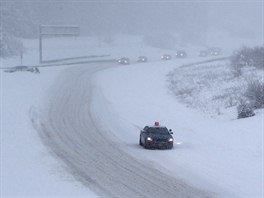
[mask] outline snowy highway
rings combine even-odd
[[[39,0],[35,1],[1,1],[0,60],[0,198],[27,197],[78,198],[251,198],[264,198],[264,47],[263,30],[264,0],[246,1],[72,1],[65,0],[55,1]],[[173,143],[172,149],[146,149],[140,145],[140,136],[143,129],[156,123],[170,130],[172,135],[165,140]],[[145,139],[153,143],[158,143],[150,133]]]
[[[107,197],[163,197],[177,197],[181,198],[188,197],[213,197],[213,194],[196,188],[183,181],[163,173],[148,162],[140,161],[127,154],[122,147],[122,144],[117,144],[109,138],[109,133],[105,133],[101,128],[99,123],[93,117],[90,110],[90,106],[94,87],[91,81],[92,76],[97,72],[107,68],[116,66],[116,64],[110,63],[95,63],[82,66],[72,67],[63,71],[57,79],[47,94],[46,103],[41,111],[41,115],[30,118],[39,132],[43,141],[51,150],[55,157],[65,164],[66,169],[78,180],[90,189],[100,196]]]

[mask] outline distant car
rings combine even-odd
[[[18,71],[27,71],[37,73],[39,73],[39,69],[36,67],[21,66],[16,66],[14,67],[9,68],[3,71],[6,71],[4,72],[12,73]]]
[[[130,64],[130,60],[128,58],[124,57],[119,59],[118,58],[118,62],[117,60],[118,64],[126,65]]]
[[[232,53],[233,56],[236,56],[240,54],[240,51],[238,50],[234,50]]]
[[[161,56],[161,60],[171,60],[172,59],[171,55],[167,54],[165,54]]]
[[[176,58],[183,58],[187,57],[187,53],[185,51],[181,50],[177,51],[175,55],[176,55]]]
[[[171,134],[173,134],[174,133],[170,130],[172,129],[168,130],[165,126],[160,126],[159,122],[155,122],[155,125],[153,126],[146,126],[140,131],[139,144],[141,146],[142,146],[147,149],[157,149],[155,148],[162,149],[172,149],[174,140]]]
[[[208,51],[209,55],[213,56],[217,56],[221,54],[221,49],[217,47],[211,47],[213,48],[209,48]]]
[[[200,57],[204,57],[208,56],[208,51],[204,50],[203,50],[199,51],[198,57],[199,56]]]
[[[137,62],[147,62],[148,60],[146,56],[139,56]]]
[[[18,71],[14,68],[7,68],[9,69],[5,69],[4,72],[11,73],[16,72],[14,71]]]

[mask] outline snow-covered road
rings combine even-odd
[[[213,194],[195,188],[182,181],[165,174],[148,162],[140,161],[127,154],[122,147],[122,145],[112,141],[109,137],[110,133],[105,132],[96,121],[91,113],[90,108],[93,86],[91,82],[92,76],[97,72],[106,68],[113,67],[114,63],[98,63],[69,68],[62,73],[49,91],[46,103],[43,107],[39,116],[33,115],[32,122],[40,133],[43,141],[53,151],[54,155],[64,163],[69,171],[80,181],[100,196],[113,197],[174,197],[178,197],[182,198],[187,197],[212,197]]]

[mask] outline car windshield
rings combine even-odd
[[[147,130],[148,133],[157,134],[168,134],[169,132],[167,128],[165,127],[152,127]]]

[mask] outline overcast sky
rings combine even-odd
[[[159,32],[166,31],[164,32],[186,33],[188,34],[192,32],[205,32],[209,29],[213,28],[227,30],[231,35],[248,36],[261,36],[263,31],[263,1],[218,1],[214,1],[209,1],[125,1],[119,2],[115,1],[99,2],[73,2],[79,11],[79,23],[81,23],[85,31],[96,32],[102,32],[107,31],[111,32],[138,33],[147,34],[145,33]]]
[[[38,26],[40,24],[75,24],[80,25],[82,34],[90,34],[97,35],[125,33],[132,34],[149,34],[165,32],[189,36],[202,35],[207,33],[212,29],[218,29],[225,32],[231,36],[248,37],[257,37],[261,38],[263,34],[263,24],[264,0],[233,0],[229,1],[225,0],[216,1],[212,0],[195,0],[191,1],[185,0],[178,0],[164,1],[160,0],[152,1],[148,0],[138,1],[127,0],[117,1],[110,0],[108,1],[86,0],[46,0],[24,1],[1,1],[6,3],[0,6],[8,4],[15,6],[16,10],[21,8],[21,4],[27,4],[25,13],[22,9],[21,14],[25,15],[30,12],[35,13],[30,15],[31,20]]]

